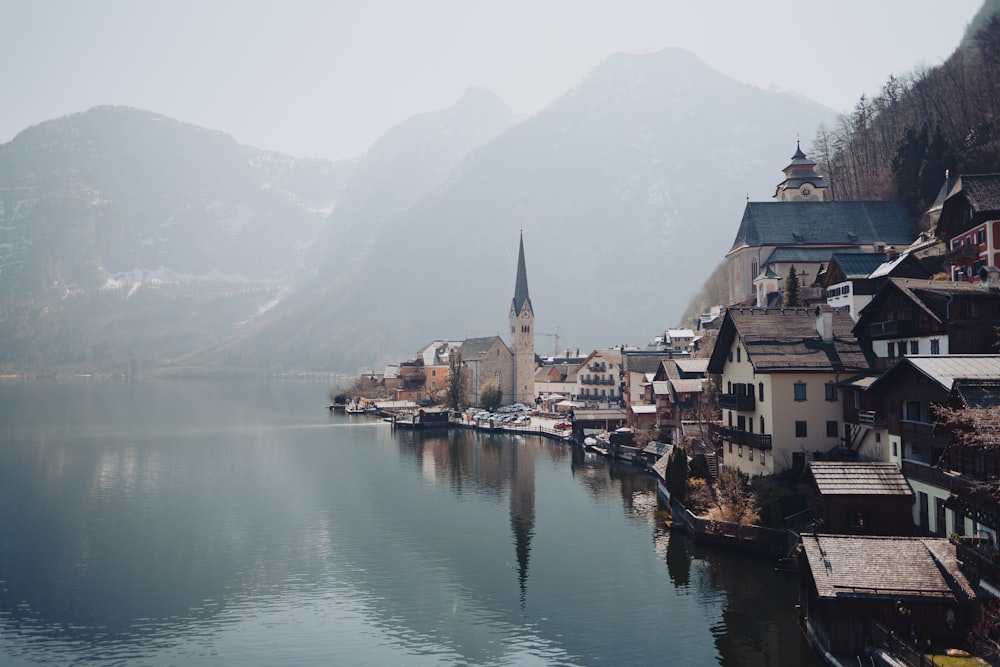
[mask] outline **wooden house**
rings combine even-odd
[[[873,630],[878,627],[915,643],[930,641],[956,647],[963,642],[971,624],[975,622],[977,593],[959,566],[954,545],[946,539],[929,538],[813,534],[803,535],[799,557],[800,613],[808,634],[822,651],[835,656],[863,657],[875,642]]]
[[[912,512],[914,494],[898,467],[893,463],[861,461],[814,461],[809,463],[801,478],[808,488],[814,524],[825,533],[864,535],[913,535]]]

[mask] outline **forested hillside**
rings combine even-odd
[[[945,174],[992,173],[1000,170],[1000,0],[988,0],[969,26],[965,39],[947,62],[890,78],[875,97],[862,96],[850,113],[840,116],[833,127],[821,126],[808,153],[828,180],[834,200],[901,200],[917,221],[934,201],[945,182]],[[722,264],[712,274],[689,305],[682,321],[689,322],[708,306],[723,303],[728,293],[727,274]]]

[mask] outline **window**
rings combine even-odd
[[[832,383],[826,383],[825,386],[825,401],[837,401],[837,396],[836,385]]]
[[[749,447],[748,456],[749,460],[753,462],[754,456],[754,451],[753,447]]]
[[[743,446],[741,443],[738,448],[738,455],[739,457],[743,457]]]
[[[888,342],[887,347],[887,358],[893,358],[896,356],[895,347],[895,342]]]
[[[921,405],[919,401],[906,401],[904,408],[905,411],[904,416],[904,420],[917,422],[921,422]]]
[[[981,229],[977,231],[976,237],[976,241],[977,245],[981,245],[985,243],[986,237],[986,229]]]
[[[730,410],[728,413],[728,425],[731,429],[733,425],[733,412]]]
[[[892,442],[892,456],[897,458],[898,454],[898,446],[896,442]]]
[[[795,421],[795,437],[807,437],[807,421]]]
[[[732,454],[733,452],[733,445],[732,441],[729,441],[728,446],[729,444],[729,453]]]
[[[838,422],[835,420],[827,420],[826,423],[826,433],[827,437],[838,437]]]
[[[733,392],[733,386],[731,381],[727,381],[727,394],[732,394]]]
[[[763,434],[765,433],[765,423],[764,416],[760,415],[759,419],[760,433]]]
[[[736,359],[737,363],[741,362],[741,348],[737,345],[736,352]]]
[[[910,354],[915,355],[919,354],[919,341],[915,340],[910,341]]]
[[[764,401],[764,383],[759,381],[758,386],[758,399],[759,403]]]
[[[760,461],[761,465],[765,465],[765,451],[767,450],[762,449],[760,455]]]
[[[937,339],[931,339],[930,344],[930,352],[932,355],[936,355],[940,354],[940,341]]]
[[[806,384],[802,382],[798,382],[794,384],[794,401],[806,401]]]

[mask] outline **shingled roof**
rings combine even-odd
[[[785,246],[806,245],[853,246],[883,243],[903,246],[909,244],[917,233],[913,222],[903,206],[897,202],[883,201],[879,202],[852,201],[848,202],[748,202],[730,253],[744,246]]]
[[[820,599],[886,599],[894,601],[921,601],[940,600],[944,602],[964,603],[976,598],[975,590],[959,568],[954,546],[946,538],[925,538],[825,535],[803,535],[802,544]]]
[[[950,392],[956,380],[1000,380],[1000,355],[931,355],[927,356],[911,355],[902,358],[871,385],[872,389],[890,385],[904,369],[911,367],[938,385],[946,392]]]
[[[876,495],[892,495],[913,496],[913,492],[902,473],[894,463],[884,462],[856,462],[814,461],[809,463],[804,475],[811,476],[820,494],[824,496],[841,495],[859,496]]]
[[[994,211],[1000,211],[1000,174],[976,174],[974,175],[962,175],[953,187],[953,192],[959,191],[963,192],[971,205],[979,212]]]
[[[850,332],[854,323],[846,310],[832,309],[833,339],[825,343],[817,333],[816,309],[808,308],[778,309],[770,308],[732,308],[727,311],[709,362],[708,370],[712,373],[722,373],[733,341],[738,336],[746,349],[747,357],[756,372],[838,372],[861,373],[869,370],[869,363],[857,340]]]

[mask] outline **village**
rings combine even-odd
[[[675,528],[707,541],[766,554],[799,573],[799,619],[811,642],[829,664],[932,664],[930,655],[997,657],[999,625],[996,600],[1000,595],[1000,299],[1000,174],[944,174],[939,197],[918,221],[893,201],[833,201],[815,164],[797,147],[770,202],[748,202],[726,261],[729,301],[709,308],[697,320],[665,331],[644,348],[623,346],[588,351],[560,350],[557,333],[553,357],[536,354],[535,314],[529,297],[523,233],[520,243],[508,343],[499,336],[427,343],[413,358],[362,377],[338,398],[356,411],[381,409],[401,428],[460,427],[534,432],[645,466],[657,476],[661,498]]]

